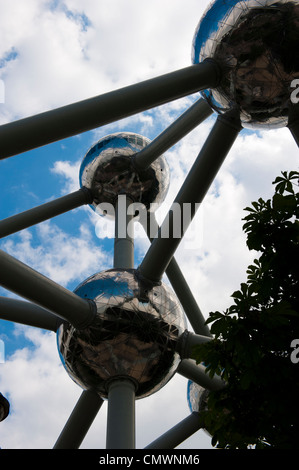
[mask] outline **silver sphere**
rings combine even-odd
[[[196,412],[200,413],[202,411],[206,409],[207,404],[208,390],[196,383],[190,380],[189,379],[187,386],[187,395],[188,405],[191,412]]]
[[[7,399],[0,393],[0,422],[6,419],[9,414],[10,406],[10,405]]]
[[[191,413],[195,412],[199,414],[202,412],[207,410],[207,402],[209,391],[193,381],[189,380],[187,386],[187,399],[189,408]],[[203,430],[209,435],[211,435],[205,427]]]
[[[82,330],[76,330],[73,326],[66,322],[61,325],[57,333],[58,347],[62,363],[70,376],[81,388],[96,390],[102,398],[107,398],[107,388],[110,381],[116,378],[127,377],[136,384],[136,398],[141,398],[156,392],[168,382],[175,372],[180,361],[176,348],[177,341],[186,328],[185,316],[175,295],[165,284],[150,286],[138,278],[138,270],[119,270],[111,269],[92,276],[77,287],[74,292],[81,297],[95,301],[97,311],[96,318],[92,325]]]
[[[92,146],[83,159],[80,169],[80,185],[86,187],[91,190],[93,197],[93,201],[91,206],[94,210],[98,209],[99,213],[112,217],[114,216],[114,211],[108,209],[109,203],[114,208],[119,195],[124,194],[130,197],[133,202],[137,202],[143,204],[147,210],[154,210],[163,202],[168,191],[170,175],[169,168],[164,156],[160,156],[146,170],[137,170],[134,166],[132,157],[150,143],[149,139],[134,133],[124,132],[109,135],[100,139],[97,143]],[[100,204],[105,203],[105,211],[101,211]]]
[[[288,111],[291,95],[294,90],[293,80],[299,78],[299,57],[298,53],[299,33],[299,0],[215,0],[207,9],[198,25],[193,39],[192,56],[193,63],[199,63],[208,58],[216,59],[224,71],[223,78],[217,88],[204,90],[202,94],[215,111],[222,113],[238,107],[243,127],[252,128],[274,128],[283,127],[288,124]]]

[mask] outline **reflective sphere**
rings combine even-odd
[[[205,409],[207,405],[208,390],[190,380],[189,379],[187,386],[187,395],[188,405],[191,412],[197,412],[199,413]]]
[[[207,402],[209,391],[193,381],[189,380],[187,386],[187,395],[188,405],[191,413],[196,412],[200,414],[203,410],[204,412],[207,408]],[[210,434],[207,429],[203,430],[209,435]]]
[[[7,399],[0,393],[0,422],[7,418],[10,409],[10,405]]]
[[[149,144],[150,140],[134,133],[123,132],[109,135],[99,140],[96,144],[92,146],[83,159],[80,170],[80,185],[89,188],[93,195],[93,201],[91,207],[98,210],[100,214],[104,212],[108,216],[113,217],[115,205],[118,195],[123,194],[128,195],[133,202],[141,203],[149,210],[156,208],[162,203],[167,193],[169,185],[169,168],[165,158],[161,156],[145,170],[138,170],[134,167],[132,156]],[[105,203],[105,211],[98,205]],[[112,205],[110,210],[108,205]]]
[[[93,275],[77,287],[74,292],[82,298],[94,300],[97,310],[96,319],[90,327],[82,330],[77,330],[68,323],[63,323],[57,332],[58,346],[61,359],[67,371],[73,380],[84,389],[92,388],[98,392],[101,397],[107,398],[107,386],[111,380],[120,377],[128,377],[136,383],[136,398],[142,398],[155,392],[168,382],[175,372],[180,360],[175,348],[179,337],[187,327],[183,311],[175,295],[167,286],[163,284],[152,287],[139,279],[137,270],[118,270],[112,269]]]
[[[193,40],[192,59],[193,63],[198,63],[207,58],[214,58],[222,67],[224,72],[222,80],[217,88],[212,90],[204,90],[202,94],[217,112],[222,113],[236,107],[239,108],[242,125],[249,128],[271,128],[287,126],[288,120],[288,110],[291,94],[295,90],[293,80],[299,78],[299,56],[298,52],[299,34],[299,0],[215,0],[208,8],[198,25]]]

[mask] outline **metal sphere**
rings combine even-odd
[[[187,399],[189,408],[191,413],[195,412],[200,414],[202,412],[207,410],[207,402],[209,391],[203,387],[193,381],[189,380],[187,386]],[[210,435],[207,429],[204,429],[205,432]]]
[[[121,270],[111,269],[92,276],[77,287],[74,292],[81,297],[95,301],[97,311],[96,318],[92,325],[82,330],[77,330],[68,323],[63,323],[58,330],[57,336],[59,353],[65,368],[72,379],[83,388],[96,390],[102,398],[107,398],[107,386],[112,379],[124,377],[130,378],[136,385],[136,398],[142,398],[157,391],[168,382],[175,372],[180,360],[176,347],[178,339],[186,328],[185,316],[175,295],[165,284],[150,286],[140,279],[136,270]]]
[[[169,168],[164,156],[160,156],[146,170],[137,170],[134,165],[132,157],[150,143],[149,139],[134,133],[124,132],[109,135],[100,139],[97,143],[92,146],[83,159],[80,169],[80,185],[86,187],[91,190],[93,197],[93,201],[91,206],[94,210],[98,209],[99,213],[103,213],[99,204],[105,203],[105,215],[113,217],[115,212],[109,209],[109,205],[114,208],[119,195],[124,194],[130,197],[133,202],[137,202],[143,204],[147,210],[152,210],[157,208],[164,200],[168,190],[170,175]]]
[[[6,419],[9,414],[10,406],[10,405],[7,399],[0,393],[0,422]]]
[[[243,127],[252,128],[274,128],[283,127],[288,124],[288,111],[291,95],[294,90],[293,80],[299,78],[299,57],[297,50],[299,39],[299,0],[215,0],[206,11],[198,25],[193,39],[192,58],[193,63],[199,63],[208,58],[215,59],[223,69],[223,78],[217,88],[204,90],[202,94],[214,110],[220,113],[236,108],[240,109],[240,116]]]
[[[187,395],[188,405],[191,412],[196,412],[200,413],[202,411],[206,409],[207,404],[208,390],[196,383],[190,380],[189,379],[187,386]]]

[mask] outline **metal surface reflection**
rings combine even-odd
[[[139,279],[135,270],[117,270],[111,269],[92,276],[77,287],[75,293],[81,297],[93,300],[97,308],[97,314],[95,322],[89,327],[83,330],[77,330],[68,323],[62,324],[58,331],[58,347],[62,361],[68,373],[75,382],[82,387],[95,389],[103,398],[107,398],[107,386],[110,380],[120,377],[129,377],[136,383],[136,398],[142,398],[155,392],[168,382],[175,372],[180,360],[179,356],[176,352],[176,344],[179,337],[187,327],[183,311],[174,293],[165,285],[150,286]]]
[[[200,412],[204,410],[206,408],[207,404],[207,399],[209,391],[203,387],[190,380],[189,379],[187,386],[187,395],[188,405],[191,412]]]
[[[10,405],[7,399],[0,393],[0,422],[5,420],[9,414],[10,406]]]
[[[198,25],[193,40],[192,59],[193,63],[198,63],[207,58],[214,58],[222,66],[225,73],[220,85],[217,89],[203,91],[202,95],[207,99],[212,108],[221,113],[236,107],[240,109],[241,120],[244,127],[255,128],[269,128],[282,127],[288,125],[288,109],[291,94],[294,90],[292,82],[299,77],[299,57],[297,53],[297,47],[299,40],[299,0],[215,0],[208,8]]]
[[[187,399],[189,408],[192,414],[194,412],[200,413],[207,410],[207,404],[209,392],[208,390],[196,383],[190,380],[189,379],[187,386]],[[204,427],[203,429],[208,435],[212,437],[208,430]]]
[[[125,194],[131,198],[133,202],[142,203],[148,210],[153,210],[155,203],[155,208],[162,203],[167,193],[169,185],[169,168],[165,159],[162,155],[154,161],[146,170],[140,170],[135,168],[132,157],[149,143],[149,139],[134,133],[123,132],[109,135],[99,140],[87,153],[82,162],[80,170],[80,185],[86,187],[91,190],[94,198],[91,207],[101,212],[100,204],[105,203],[105,215],[113,217],[115,212],[109,210],[107,203],[115,207],[116,202],[118,195]]]

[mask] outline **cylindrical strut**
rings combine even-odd
[[[55,444],[53,448],[56,449],[77,449],[79,448],[95,418],[103,403],[103,401],[95,391],[89,390],[84,390],[81,395],[77,403],[68,420]]]
[[[155,282],[160,281],[170,262],[188,226],[195,214],[198,207],[216,176],[225,158],[241,129],[239,117],[234,115],[223,115],[218,117],[205,143],[175,200],[173,205],[174,209],[180,208],[181,212],[179,223],[181,227],[177,227],[175,212],[170,210],[160,228],[148,251],[139,267],[140,274],[145,278]],[[185,204],[190,205],[190,212],[187,222],[183,215]],[[176,236],[174,232],[181,232],[181,236]],[[167,237],[162,234],[169,233]]]
[[[205,100],[200,99],[189,108],[165,130],[139,152],[134,156],[134,164],[137,169],[145,169],[157,158],[178,142],[188,133],[196,127],[203,121],[211,115],[213,111]]]
[[[193,381],[201,386],[206,389],[212,391],[220,390],[226,386],[226,384],[220,377],[215,375],[212,379],[206,372],[206,368],[201,364],[196,364],[194,360],[188,359],[183,359],[180,363],[177,372],[181,375],[188,379]]]
[[[17,294],[41,306],[68,321],[77,328],[85,328],[91,324],[95,315],[95,307],[92,301],[85,300],[41,274],[25,264],[1,250],[0,251],[0,263],[1,267],[0,274],[0,285]]]
[[[181,270],[175,258],[173,256],[166,269],[166,274],[186,314],[195,333],[206,336],[212,336],[208,327],[205,323],[205,319]],[[159,226],[156,219],[155,214],[148,213],[147,221],[141,219],[140,222],[144,227],[144,228],[151,242],[159,229]]]
[[[116,203],[115,218],[115,228],[114,251],[114,267],[119,269],[134,268],[134,220],[133,222],[134,215],[129,214],[129,207],[132,202],[130,198],[125,195],[119,195]]]
[[[151,443],[150,445],[146,446],[146,449],[174,449],[179,445],[185,440],[191,436],[201,428],[201,421],[198,413],[192,413],[168,431]]]
[[[0,160],[53,142],[79,134],[141,112],[204,89],[217,86],[221,73],[218,64],[212,60],[208,59],[200,64],[193,65],[170,73],[82,101],[3,125],[0,128]]]
[[[0,238],[7,236],[59,215],[88,203],[92,202],[91,194],[87,188],[81,188],[79,190],[67,195],[23,212],[4,219],[0,221]]]
[[[108,398],[107,434],[106,441],[106,449],[135,449],[135,384],[129,379],[125,378],[123,379],[113,379],[109,385]]]
[[[8,298],[9,297],[0,297],[0,319],[23,324],[56,332],[61,322],[61,318],[50,312],[32,303],[20,300]]]
[[[106,444],[108,449],[135,449],[135,385],[129,377],[125,377],[112,379],[108,386],[108,407]],[[130,198],[125,195],[119,195],[116,205],[115,216],[115,231],[114,254],[114,268],[119,269],[130,269],[134,267],[134,252],[133,215],[129,215],[129,206],[132,202]]]

